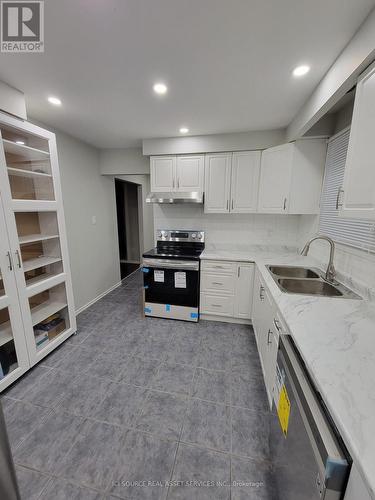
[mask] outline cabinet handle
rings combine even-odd
[[[233,211],[234,208],[234,201],[232,198],[231,207]]]
[[[273,322],[274,322],[275,327],[279,333],[281,330],[281,326],[279,321],[275,318]]]
[[[286,208],[287,199],[285,196],[284,200],[283,209],[285,212]]]
[[[20,254],[18,250],[16,250],[15,253],[17,257],[18,267],[19,268],[21,269],[22,265]]]
[[[238,266],[238,279],[240,276],[241,268],[242,267]]]
[[[272,338],[269,336],[273,335],[273,331],[272,333],[271,329],[268,330],[267,343],[268,345],[272,344]]]
[[[177,180],[177,187],[178,189],[180,184],[179,181],[179,177]]]
[[[264,288],[261,284],[259,291],[259,297],[262,302],[264,300],[264,296],[263,291],[264,293]]]
[[[341,186],[338,189],[336,201],[336,210],[338,210],[342,205],[342,203],[340,203],[340,196],[342,192],[343,194],[343,190]]]
[[[13,269],[13,264],[11,256],[11,253],[8,251],[6,255],[7,255],[8,259],[8,267],[11,272]]]
[[[229,198],[227,201],[227,209],[229,212]]]

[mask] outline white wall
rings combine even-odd
[[[285,215],[243,214],[204,214],[202,205],[159,205],[155,204],[154,209],[154,229],[198,229],[206,231],[206,246],[218,244],[229,244],[249,246],[259,244],[281,245],[296,246],[299,240],[299,215]]]
[[[100,170],[102,174],[116,175],[117,174],[121,175],[130,174],[150,174],[150,165],[149,158],[143,155],[141,148],[128,148],[126,149],[105,149],[101,150],[99,155],[100,165]]]
[[[250,150],[255,150],[264,149],[281,144],[285,141],[285,129],[276,129],[272,130],[243,132],[239,133],[218,134],[197,136],[177,137],[149,139],[143,140],[143,155],[182,154],[229,151]]]
[[[292,121],[287,130],[287,139],[290,141],[302,136],[337,102],[341,99],[344,95],[355,83],[357,78],[360,74],[375,58],[375,8],[366,19],[360,28],[333,64],[319,84],[311,96]]]
[[[100,175],[98,150],[72,137],[55,130],[56,135],[66,224],[76,310],[79,309],[118,283],[120,277],[114,183],[113,178]],[[96,226],[92,224],[92,216],[96,216],[97,220]],[[52,130],[47,125],[43,127]]]
[[[141,242],[141,252],[148,250],[152,248],[154,244],[154,222],[152,205],[146,203],[146,197],[150,190],[150,175],[116,175],[115,177],[122,180],[135,183],[141,186],[142,192],[142,226],[143,239]]]
[[[10,86],[5,83],[0,81],[0,110],[25,120],[27,119],[25,98],[24,94],[20,91]]]

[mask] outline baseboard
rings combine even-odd
[[[214,321],[230,323],[237,324],[242,324],[251,325],[252,321],[247,319],[237,318],[227,317],[216,315],[214,315],[200,314],[200,318],[201,320]]]
[[[131,273],[122,279],[121,282],[122,283],[126,282],[127,279],[131,277],[131,276],[139,271],[141,266],[135,270]]]
[[[99,300],[120,286],[121,286],[122,282],[123,281],[120,281],[114,285],[104,292],[93,299],[89,302],[83,306],[75,310],[77,316],[79,314],[91,306]]]

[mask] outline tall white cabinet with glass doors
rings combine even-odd
[[[64,219],[55,135],[37,126],[0,113],[0,302],[0,391],[6,387],[55,348],[76,330],[76,324]]]

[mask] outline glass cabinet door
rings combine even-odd
[[[2,202],[0,196],[0,391],[7,386],[27,370],[29,363],[23,324],[19,306],[13,262],[3,214]]]
[[[4,153],[12,200],[25,200],[54,201],[55,197],[51,167],[48,140],[37,137],[24,131],[19,131],[3,125],[1,131]]]

